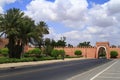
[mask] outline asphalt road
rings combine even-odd
[[[66,62],[61,62],[49,64],[40,65],[28,67],[18,68],[13,68],[4,70],[0,70],[0,80],[67,80],[73,76],[80,74],[84,72],[92,69],[98,66],[111,61],[112,60],[102,59],[87,59],[85,60],[70,61]],[[78,79],[81,80],[83,79]]]
[[[120,80],[120,76],[119,78],[120,74],[120,66],[119,68],[120,64],[120,60],[118,59],[113,59],[113,60],[103,65],[101,65],[92,69],[90,69],[90,70],[80,74],[73,76],[66,80]]]

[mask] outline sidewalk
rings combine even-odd
[[[120,64],[120,60],[118,59],[119,60],[115,59],[111,61],[102,65],[101,65],[89,70],[77,75],[73,76],[66,80],[120,80],[120,66],[119,68]]]
[[[44,64],[54,63],[59,62],[71,61],[76,60],[81,60],[86,58],[67,58],[63,60],[49,60],[43,61],[29,62],[24,62],[14,63],[10,63],[0,64],[0,69],[10,68],[14,67],[18,67],[29,66],[37,65]]]

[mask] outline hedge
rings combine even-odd
[[[110,57],[113,58],[117,58],[118,54],[118,52],[116,51],[111,51],[110,53]]]
[[[77,50],[73,53],[78,56],[82,55],[82,51],[81,50]]]

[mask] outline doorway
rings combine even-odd
[[[100,47],[98,51],[98,58],[106,58],[106,48],[104,47]]]

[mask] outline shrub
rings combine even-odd
[[[118,52],[116,51],[111,51],[110,53],[110,57],[113,58],[117,58],[118,54]]]
[[[51,54],[56,60],[59,55],[59,51],[55,49],[53,50],[52,50]]]
[[[47,56],[51,56],[51,53],[53,49],[54,48],[50,45],[49,45],[45,47],[43,51],[43,55],[44,54]]]
[[[82,51],[78,50],[77,50],[73,53],[78,56],[82,55]]]
[[[59,51],[59,56],[60,54],[63,60],[64,60],[65,55],[65,51],[63,50],[59,50],[58,53]]]
[[[4,58],[0,58],[0,64],[5,63],[12,63],[21,62],[25,62],[34,61],[34,58],[22,58],[20,59],[12,58],[2,57]]]
[[[34,56],[36,57],[40,57],[41,53],[41,50],[38,48],[36,48],[32,50],[32,54],[36,55]]]
[[[24,53],[24,57],[40,57],[41,55],[41,50],[38,48],[36,48],[32,50],[27,51],[29,52]]]
[[[42,57],[41,56],[40,61],[47,60],[54,60],[54,57],[48,56],[46,57]]]
[[[31,54],[32,54],[32,50],[30,50],[26,53]]]
[[[8,48],[2,48],[0,51],[1,55],[6,56],[4,57],[8,56],[8,52],[9,52]]]
[[[29,53],[27,52],[26,52],[22,55],[25,57],[30,57]]]

